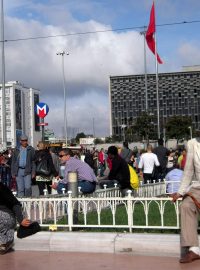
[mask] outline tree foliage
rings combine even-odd
[[[133,126],[133,133],[136,134],[141,138],[149,139],[149,138],[153,139],[155,136],[155,127],[153,123],[155,122],[155,117],[145,112],[144,112],[137,118],[134,125]]]
[[[77,133],[76,138],[75,139],[78,144],[80,139],[81,138],[86,138],[86,136],[82,131],[81,133]]]
[[[101,144],[105,142],[101,139],[99,137],[98,139],[97,137],[94,141],[94,144]]]
[[[190,134],[190,130],[189,127],[192,126],[192,120],[190,117],[186,116],[173,116],[169,118],[165,126],[166,130],[166,137],[169,138],[176,138],[177,140],[185,138],[185,139],[189,138]]]

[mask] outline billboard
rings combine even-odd
[[[79,143],[80,141],[80,145],[93,145],[94,143],[95,138],[80,138]]]
[[[22,134],[22,130],[16,130],[16,146],[19,147],[20,147],[20,137]]]
[[[35,125],[35,131],[40,131],[40,126],[38,125],[40,122],[39,117],[35,111],[34,109],[34,113]],[[35,93],[34,94],[34,108],[35,108],[37,103],[39,103],[39,95]]]
[[[22,112],[21,97],[21,90],[15,89],[15,110],[16,126],[16,130],[22,130]]]

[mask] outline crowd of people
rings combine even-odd
[[[73,171],[77,172],[78,182],[83,193],[91,193],[95,190],[96,186],[103,188],[106,183],[106,187],[114,187],[116,183],[123,190],[130,189],[130,170],[128,165],[132,167],[144,184],[150,183],[165,179],[169,182],[173,181],[177,182],[173,186],[169,184],[167,190],[168,194],[178,190],[179,185],[183,172],[186,160],[186,149],[175,150],[164,148],[162,139],[158,140],[158,146],[153,149],[152,145],[148,144],[146,150],[130,149],[127,142],[124,142],[122,148],[112,146],[105,150],[102,148],[98,150],[94,148],[92,150],[84,149],[75,153],[69,149],[62,149],[57,154],[54,148],[47,149],[46,144],[40,141],[35,149],[28,144],[28,136],[22,135],[20,139],[20,146],[13,149],[9,149],[0,154],[0,181],[10,189],[17,192],[17,197],[27,196],[31,196],[31,187],[34,183],[38,185],[39,195],[44,195],[44,189],[51,195],[52,188],[61,194],[63,186],[67,192],[68,171]],[[91,189],[84,189],[82,181],[89,184],[93,183]],[[46,167],[47,172],[41,171],[41,167]]]
[[[43,142],[39,142],[36,150],[28,144],[28,138],[25,134],[20,137],[20,146],[12,150],[7,150],[0,155],[0,254],[4,254],[13,246],[15,222],[16,218],[20,225],[26,227],[30,226],[31,221],[24,217],[22,211],[21,206],[17,198],[13,195],[12,191],[16,189],[18,197],[29,196],[33,195],[31,186],[34,180],[38,187],[40,195],[44,195],[45,188],[50,195],[53,188],[59,193],[63,193],[63,187],[67,192],[70,172],[76,172],[78,184],[81,192],[85,194],[94,192],[97,185],[102,189],[105,184],[109,187],[114,187],[117,183],[124,197],[127,190],[133,188],[130,181],[132,170],[136,172],[144,184],[151,183],[164,179],[168,181],[176,181],[175,185],[168,186],[168,193],[172,193],[172,200],[175,202],[178,198],[183,197],[183,201],[181,205],[181,247],[186,251],[182,255],[180,262],[185,263],[191,262],[200,258],[200,252],[197,232],[200,209],[199,175],[200,169],[200,141],[197,139],[192,139],[188,144],[188,153],[184,148],[181,151],[168,149],[163,145],[163,140],[158,140],[158,146],[153,149],[152,145],[147,145],[147,150],[130,149],[127,142],[123,142],[123,147],[120,149],[114,145],[109,147],[106,151],[103,148],[99,150],[94,149],[90,150],[86,150],[82,153],[74,153],[70,148],[62,149],[56,154],[55,149],[48,149]],[[193,175],[195,174],[198,182],[192,185]]]

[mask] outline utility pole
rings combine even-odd
[[[2,138],[1,143],[3,148],[5,148],[7,146],[6,133],[6,123],[5,102],[5,54],[4,47],[5,43],[4,36],[4,9],[3,0],[1,0],[1,44],[2,66],[2,87],[1,92],[2,90],[1,101],[1,129],[2,133],[1,136]]]
[[[93,117],[93,136],[95,139],[95,119]]]
[[[67,133],[67,120],[66,105],[66,84],[65,75],[64,60],[65,51],[61,51],[63,52],[59,52],[55,54],[58,55],[62,57],[62,70],[63,80],[63,84],[64,100],[64,132],[66,147],[67,149],[67,140],[68,140],[67,136],[68,138]],[[67,55],[69,55],[68,51],[66,54]]]

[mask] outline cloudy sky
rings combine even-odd
[[[93,122],[96,136],[109,136],[109,101],[108,97],[109,75],[121,75],[140,74],[144,72],[143,47],[144,40],[140,33],[141,29],[137,28],[148,25],[152,0],[146,0],[14,0],[4,0],[5,26],[5,39],[9,41],[5,43],[6,71],[6,81],[18,80],[27,86],[41,90],[41,100],[49,105],[50,111],[45,120],[49,123],[49,128],[53,129],[58,136],[63,136],[63,93],[61,56],[57,56],[56,52],[65,51],[70,53],[64,57],[67,94],[67,105],[68,135],[71,136],[82,131],[87,134],[93,134]],[[159,54],[165,64],[159,66],[159,72],[181,71],[182,66],[200,64],[200,36],[199,32],[200,22],[157,27],[157,45]],[[155,4],[156,10],[156,23],[160,25],[186,21],[190,22],[200,20],[200,0],[156,0]],[[147,49],[147,64],[148,72],[155,72],[154,56]],[[113,31],[116,29],[125,29],[120,31]],[[45,37],[38,39],[33,39],[37,37]]]

